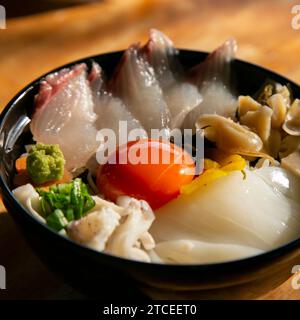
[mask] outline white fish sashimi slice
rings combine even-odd
[[[31,129],[34,139],[38,142],[49,144],[58,144],[62,151],[66,160],[66,168],[71,171],[77,168],[84,167],[88,160],[96,150],[96,131],[94,124],[97,117],[93,110],[94,106],[91,89],[88,81],[86,77],[86,64],[82,64],[74,66],[70,69],[64,69],[57,73],[48,75],[41,83],[39,92],[36,98],[35,110],[31,122]]]
[[[161,32],[155,29],[151,29],[148,43],[144,46],[143,50],[150,63],[153,67],[157,78],[163,91],[164,97],[170,111],[171,116],[171,120],[170,124],[171,128],[180,128],[184,119],[188,113],[201,103],[202,98],[196,86],[184,80],[183,68],[177,57],[178,51],[173,45],[172,41]]]
[[[99,117],[96,122],[96,126],[99,130],[105,128],[111,129],[115,132],[117,141],[119,137],[121,126],[120,121],[126,122],[127,130],[128,134],[131,130],[138,129],[143,132],[142,136],[147,136],[141,124],[138,120],[133,117],[124,104],[119,98],[114,97],[110,94],[103,94],[99,99],[96,105],[95,111]],[[126,137],[122,137],[122,139],[126,138],[129,140],[127,135]]]
[[[204,84],[200,90],[202,98],[202,102],[188,114],[184,122],[184,128],[195,128],[195,123],[199,116],[205,114],[217,114],[223,116],[227,118],[235,119],[236,110],[238,105],[237,103],[237,99],[227,88],[222,82],[215,81],[211,81]]]
[[[219,47],[207,56],[207,58],[201,63],[193,67],[190,72],[191,77],[198,87],[201,88],[204,82],[207,82],[213,80],[220,81],[226,85],[230,85],[231,69],[230,63],[235,57],[237,49],[237,41],[233,38],[231,38],[226,41]]]
[[[93,96],[95,107],[95,112],[98,116],[97,120],[95,124],[98,130],[105,129],[110,129],[114,131],[118,140],[120,125],[120,121],[126,122],[127,127],[128,131],[135,129],[143,130],[141,123],[135,118],[133,116],[127,108],[121,99],[115,97],[110,93],[106,90],[105,81],[101,67],[97,63],[93,62],[92,68],[88,78],[93,92]]]
[[[88,80],[90,84],[91,88],[94,98],[97,98],[101,93],[101,92],[105,90],[105,82],[104,78],[103,71],[99,64],[94,61],[93,61],[91,70],[88,76]]]
[[[247,170],[245,181],[240,172],[234,172],[227,176],[221,178],[190,194],[180,196],[156,211],[156,219],[150,231],[156,242],[174,240],[187,239],[218,243],[226,243],[250,246],[263,250],[269,250],[284,244],[299,237],[300,231],[300,202],[287,197],[276,188],[266,182],[254,171]]]
[[[168,108],[163,96],[163,94],[159,84],[155,76],[154,70],[141,54],[139,45],[134,45],[125,51],[116,72],[111,81],[111,87],[112,93],[121,98],[134,118],[138,119],[149,135],[151,133],[151,129],[168,129],[170,117]]]
[[[195,85],[185,82],[176,82],[172,86],[165,90],[165,100],[170,109],[171,117],[170,128],[181,128],[185,118],[193,110],[201,103],[203,99]]]
[[[231,69],[230,62],[234,59],[237,48],[236,42],[232,37],[207,57],[205,61],[196,66],[191,69],[190,74],[192,82],[196,84],[204,101],[189,114],[184,122],[184,127],[190,128],[194,128],[195,122],[198,116],[202,114],[216,114],[234,119],[237,107],[237,98],[231,91],[230,84],[231,86]]]
[[[107,89],[104,72],[97,62],[93,62],[91,70],[88,77],[92,91],[94,106],[94,110],[97,115],[97,119],[95,123],[95,126],[98,131],[97,134],[97,140],[98,146],[97,153],[100,149],[102,155],[109,153],[108,146],[103,145],[106,136],[109,135],[111,139],[115,139],[115,146],[124,144],[133,139],[136,140],[136,136],[142,137],[146,137],[147,135],[140,122],[135,118],[134,118],[121,99],[113,96]],[[96,153],[86,165],[91,173],[96,174],[99,160],[101,164],[106,159],[99,155],[98,159]],[[129,135],[134,128],[136,134],[131,140]],[[113,130],[113,136],[110,135]]]
[[[159,259],[163,262],[168,263],[192,264],[207,263],[215,263],[229,261],[257,255],[263,252],[262,250],[252,247],[233,244],[215,243],[211,243],[200,241],[182,239],[182,240],[165,241],[157,244],[154,250]]]
[[[149,33],[149,40],[145,45],[142,50],[150,64],[154,68],[155,74],[159,82],[163,88],[165,88],[173,84],[173,83],[177,77],[181,77],[183,73],[183,69],[177,58],[179,52],[174,46],[172,41],[165,35],[161,32],[155,29],[151,29]]]

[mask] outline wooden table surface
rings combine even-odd
[[[88,5],[9,20],[6,30],[0,30],[0,110],[27,83],[51,69],[70,61],[86,56],[125,48],[132,42],[145,41],[148,29],[152,27],[160,29],[173,39],[177,47],[210,51],[230,36],[234,36],[239,44],[238,57],[274,70],[299,83],[300,79],[300,30],[293,30],[291,26],[291,8],[298,1],[278,0],[241,1],[237,0],[197,0],[174,1],[170,0],[128,0],[124,1],[109,0],[96,4]],[[0,299],[59,298],[84,298],[80,294],[61,282],[46,269],[34,255],[23,239],[0,201],[0,263],[7,268],[7,291],[0,291]],[[300,299],[300,290],[292,290],[290,279],[270,292],[251,294],[250,298],[267,299]]]

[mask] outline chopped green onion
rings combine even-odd
[[[82,218],[84,214],[90,210],[95,206],[95,202],[91,196],[88,187],[81,179],[78,178],[70,183],[65,183],[54,186],[52,186],[48,192],[41,189],[36,189],[41,198],[40,203],[43,215],[47,222],[47,224],[56,230],[60,230],[66,226],[68,222]],[[63,221],[61,215],[62,215],[64,219]]]
[[[64,215],[64,214],[61,210],[57,209],[53,211],[54,212],[47,216],[46,219],[47,224],[52,228],[57,231],[59,231],[64,228],[68,225],[68,222]]]
[[[57,185],[58,192],[62,194],[70,194],[72,187],[72,183],[66,184],[68,183],[62,183],[64,184]]]
[[[83,210],[84,210],[84,212],[88,211],[94,207],[95,206],[95,202],[93,198],[89,196],[90,197],[87,197],[85,202]]]
[[[52,212],[50,207],[48,203],[45,199],[46,198],[42,197],[40,203],[42,211],[42,212],[44,216],[45,217]]]
[[[74,210],[74,215],[76,220],[81,218],[82,217],[83,209],[83,199],[81,191],[81,180],[79,179],[75,179],[73,182],[73,187],[71,191],[71,203],[73,204]]]
[[[65,216],[66,218],[69,222],[74,220],[74,210],[72,208],[68,208],[65,212]]]

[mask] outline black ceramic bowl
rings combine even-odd
[[[1,171],[0,183],[4,203],[32,247],[43,262],[52,270],[57,273],[67,282],[91,296],[104,297],[143,297],[136,294],[135,288],[141,289],[149,295],[158,298],[190,297],[197,298],[211,298],[252,297],[251,294],[246,295],[237,288],[251,288],[252,292],[257,292],[253,288],[260,288],[259,284],[263,283],[263,290],[267,290],[286,278],[297,261],[300,245],[300,238],[286,245],[269,252],[253,257],[231,262],[202,265],[167,265],[137,262],[124,259],[100,253],[77,244],[59,235],[33,218],[18,202],[14,197],[11,191],[13,187],[12,180],[15,172],[14,163],[23,150],[25,144],[32,140],[31,134],[26,123],[26,116],[30,116],[41,77],[22,90],[7,106],[1,114],[0,127]],[[250,95],[256,92],[266,79],[271,79],[283,84],[288,83],[295,97],[300,97],[300,87],[287,79],[260,67],[236,59],[232,64],[233,74],[236,80],[236,87],[238,94]],[[122,51],[87,58],[70,64],[65,67],[81,62],[86,62],[90,67],[92,59],[97,61],[105,70],[109,74],[121,57]],[[201,61],[206,57],[208,53],[180,50],[180,59],[187,68]],[[236,296],[231,296],[228,292],[235,292]],[[234,289],[226,290],[229,286]]]

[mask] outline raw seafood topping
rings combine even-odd
[[[249,257],[274,249],[298,238],[300,229],[300,100],[294,96],[288,84],[280,84],[268,79],[257,90],[240,96],[232,81],[235,71],[231,63],[235,57],[238,44],[231,38],[193,67],[187,68],[181,62],[180,52],[162,32],[151,29],[147,43],[131,45],[123,54],[115,69],[106,73],[96,61],[91,62],[90,68],[84,63],[60,70],[45,77],[40,83],[30,124],[33,141],[15,163],[16,170],[14,195],[33,217],[61,235],[98,252],[150,263],[197,264],[222,262]]]

